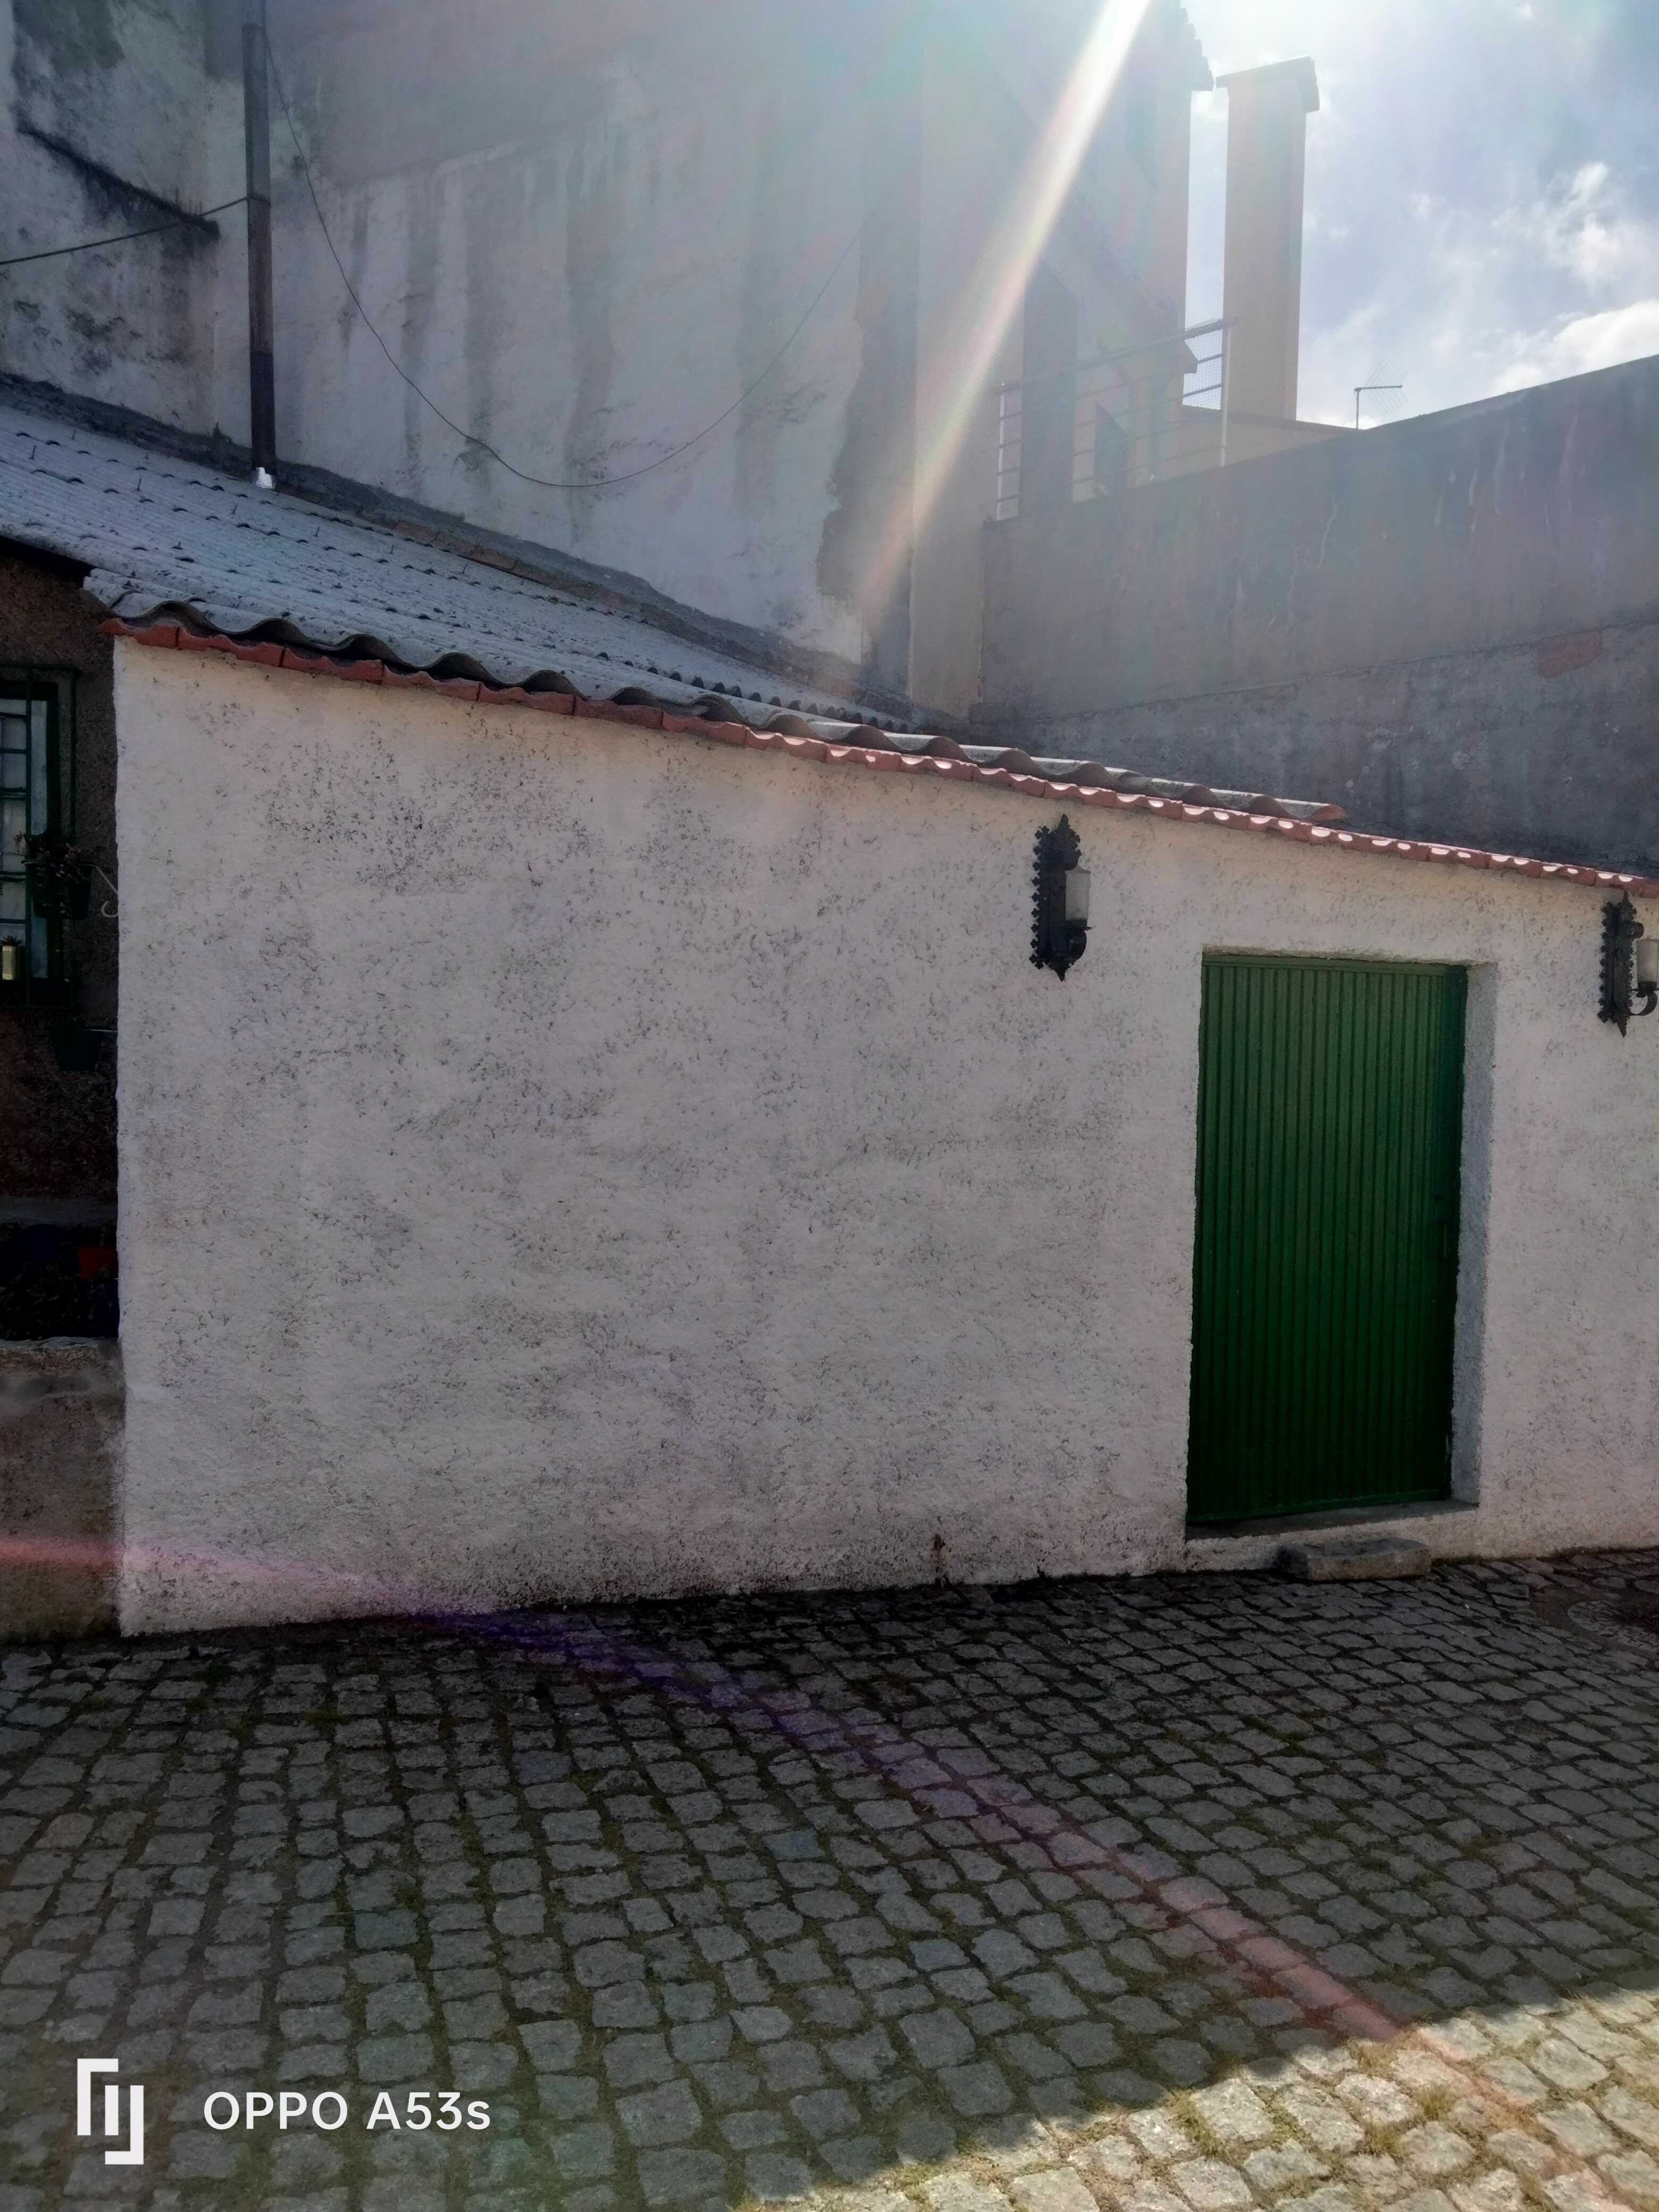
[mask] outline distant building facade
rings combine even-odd
[[[1028,319],[991,282],[1035,249],[1019,219],[1099,11],[1063,0],[1037,26],[1009,0],[831,0],[532,4],[532,0],[295,0],[271,12],[276,358],[281,454],[630,573],[688,603],[841,655],[885,690],[960,713],[977,692],[981,526],[994,506],[994,383],[1022,375]],[[0,0],[0,166],[11,180],[0,252],[41,251],[234,201],[243,190],[240,9],[231,0]],[[239,208],[137,245],[0,271],[0,369],[196,432],[247,435],[245,244]],[[1189,96],[1210,75],[1178,0],[1153,0],[1115,73],[1032,272],[1040,343],[1052,343],[1057,298],[1066,345],[1080,355],[1173,341],[1186,291]],[[964,327],[1000,313],[1007,327],[961,389]],[[368,325],[442,410],[514,466],[458,436],[395,374]],[[283,112],[285,96],[331,239],[364,312],[352,307]]]
[[[1079,750],[1231,786],[1306,790],[1338,804],[1362,828],[1563,859],[1582,849],[1637,869],[1659,866],[1659,360],[1626,364],[1290,453],[994,526],[988,544],[983,726],[1050,750]]]

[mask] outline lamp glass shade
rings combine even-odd
[[[10,984],[21,981],[22,974],[21,960],[22,948],[18,940],[8,939],[0,943],[0,982]]]
[[[1091,878],[1089,871],[1077,866],[1066,871],[1065,879],[1066,894],[1065,919],[1069,923],[1087,924],[1089,919]]]
[[[1638,988],[1644,990],[1659,987],[1659,937],[1644,936],[1637,939],[1635,946],[1635,974]]]

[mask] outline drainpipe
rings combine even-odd
[[[243,0],[242,39],[246,137],[251,445],[255,472],[274,477],[276,459],[274,369],[274,321],[271,236],[270,125],[264,0]]]
[[[1229,91],[1229,115],[1223,315],[1228,325],[1228,413],[1289,422],[1297,416],[1306,117],[1318,109],[1319,94],[1313,62],[1304,58],[1219,76],[1216,82]]]

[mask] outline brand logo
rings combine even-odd
[[[118,2141],[123,2132],[121,2102],[124,2092],[127,2100],[126,2147],[105,2150],[104,2161],[108,2166],[139,2166],[143,2160],[143,2112],[144,2090],[141,2084],[106,2083],[103,2089],[103,2136]],[[118,2061],[112,2058],[82,2058],[76,2061],[76,2135],[83,2138],[94,2135],[92,2109],[94,2075],[118,2073]]]

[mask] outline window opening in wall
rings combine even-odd
[[[62,921],[34,912],[21,839],[42,836],[73,839],[75,826],[74,687],[72,678],[51,670],[0,668],[0,1000],[59,997],[69,984]]]

